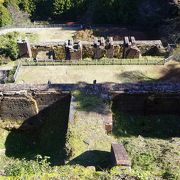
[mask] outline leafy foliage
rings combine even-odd
[[[12,21],[9,11],[1,4],[0,5],[0,27],[3,26],[9,25],[13,22]]]
[[[9,58],[13,60],[17,59],[18,55],[18,49],[17,45],[18,33],[16,32],[12,32],[14,33],[9,33],[5,35],[0,36],[0,43],[1,41],[0,48],[0,56],[5,58]]]
[[[4,5],[5,5],[4,14],[8,14],[6,7],[8,7],[8,4],[12,4],[15,8],[15,6],[28,13],[32,19],[37,20],[51,20],[55,21],[70,20],[76,21],[87,15],[89,10],[91,11],[90,16],[93,16],[93,22],[100,24],[104,23],[115,24],[127,24],[140,23],[148,24],[154,27],[159,25],[162,21],[162,20],[172,16],[171,14],[173,13],[173,17],[178,17],[178,11],[177,7],[172,7],[167,1],[161,0],[152,1],[146,0],[147,1],[137,0],[97,0],[99,1],[91,0],[32,0],[5,0]]]
[[[99,0],[99,2],[94,15],[94,21],[101,24],[104,23],[110,23],[108,24],[117,23],[130,23],[134,22],[137,15],[137,10],[138,0],[125,0],[127,1],[121,0]]]

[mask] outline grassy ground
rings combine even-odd
[[[42,29],[38,30],[37,32],[37,30],[33,32],[23,32],[21,33],[22,37],[22,38],[27,37],[31,43],[42,42],[58,42],[60,40],[65,40],[72,39],[72,36],[73,38],[75,32],[77,31],[73,30],[69,30],[55,29],[51,30],[53,29]]]
[[[99,65],[79,66],[81,65],[75,66],[23,66],[21,69],[17,79],[17,84],[26,83],[32,83],[36,84],[41,83],[47,83],[49,79],[53,83],[76,83],[81,82],[92,83],[96,79],[98,84],[99,83],[112,82],[116,83],[137,82],[143,82],[162,81],[179,82],[180,78],[180,63],[173,61],[163,65],[140,65],[142,66],[136,65]]]
[[[128,82],[133,82],[150,80],[157,79],[164,75],[161,72],[167,68],[163,66],[120,66],[116,65],[112,66],[111,65],[105,66],[96,66],[92,65],[94,66],[45,66],[22,67],[17,79],[17,83],[47,83],[49,79],[52,83],[73,83],[84,82],[91,83],[96,79],[98,83],[111,82],[119,83]]]
[[[70,164],[79,164],[85,166],[94,166],[98,169],[104,168],[108,168],[111,163],[109,157],[110,147],[112,142],[118,142],[123,144],[127,150],[132,163],[132,171],[127,174],[138,177],[141,179],[176,179],[180,178],[180,170],[179,166],[180,162],[178,158],[180,154],[180,149],[179,145],[180,141],[179,125],[179,116],[169,115],[170,116],[156,115],[152,116],[134,115],[123,114],[113,108],[114,120],[114,126],[112,135],[106,135],[103,125],[103,120],[102,115],[105,109],[109,105],[105,103],[98,103],[98,97],[95,102],[97,103],[87,103],[96,97],[79,94],[75,94],[77,110],[75,118],[75,124],[70,127],[71,137],[70,135],[68,141],[72,151]]]
[[[73,36],[76,31],[74,30],[68,30],[52,29],[54,30],[50,29],[46,29],[48,30],[42,30],[37,32],[37,33],[39,37],[39,41],[41,42],[48,41],[48,42],[50,41],[54,41],[65,40],[72,39]]]
[[[28,28],[30,29],[13,29],[21,35],[23,39],[26,35],[30,41],[31,42],[51,42],[55,41],[64,40],[72,39],[76,31],[77,30],[64,30],[60,28],[48,29],[49,28],[39,29],[34,29]],[[13,30],[11,31],[12,33],[13,31]]]
[[[107,135],[104,129],[103,122],[103,115],[110,107],[109,103],[93,95],[86,95],[77,91],[73,93],[75,100],[73,103],[75,110],[74,123],[70,124],[66,140],[66,148],[69,156],[65,166],[58,166],[50,167],[46,160],[41,159],[40,155],[38,159],[30,159],[21,152],[21,150],[32,151],[25,149],[20,149],[26,146],[21,146],[22,140],[31,144],[33,142],[40,141],[41,149],[38,154],[48,156],[52,159],[57,160],[61,159],[58,152],[61,152],[58,145],[61,138],[61,124],[57,123],[57,119],[53,119],[47,116],[48,120],[45,126],[41,132],[42,137],[31,141],[36,134],[29,134],[27,140],[25,136],[15,135],[15,134],[2,129],[0,129],[0,146],[1,150],[0,159],[0,173],[5,173],[9,175],[19,176],[22,180],[23,176],[38,178],[36,177],[46,178],[85,179],[108,179],[123,178],[130,179],[130,176],[135,179],[139,178],[143,180],[148,179],[157,179],[178,180],[180,176],[179,159],[180,153],[180,149],[179,145],[180,141],[179,126],[179,116],[170,116],[166,117],[160,115],[156,116],[130,115],[120,113],[113,109],[114,119],[114,126],[112,135]],[[110,156],[110,148],[112,142],[118,142],[124,145],[132,162],[132,171],[121,171],[115,168],[111,170],[108,169],[111,167]],[[7,152],[7,142],[10,150],[15,152],[9,156]],[[98,170],[103,170],[99,172],[95,172],[93,168],[88,166],[94,166]],[[23,159],[17,156],[20,154],[27,160],[21,160]],[[65,110],[61,107],[58,114],[63,112]],[[170,126],[170,118],[174,126]],[[29,147],[36,147],[36,143]],[[3,153],[5,148],[6,156]],[[55,131],[55,135],[51,133]]]

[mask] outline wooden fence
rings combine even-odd
[[[13,80],[15,83],[19,72],[22,65],[20,61],[13,76]]]
[[[157,57],[149,58],[144,57],[146,58],[134,59],[107,59],[95,60],[89,59],[91,60],[38,60],[34,61],[31,59],[25,59],[21,60],[23,66],[56,66],[71,65],[69,66],[76,65],[164,65],[165,63],[164,59],[162,58]]]
[[[24,28],[81,28],[82,26],[83,25],[77,24],[70,24],[72,25],[64,24],[44,24],[46,25],[42,24],[31,24],[29,25],[22,25],[10,26],[0,27],[0,30],[9,29]]]

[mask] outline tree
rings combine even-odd
[[[72,1],[73,0],[54,0],[53,5],[53,13],[56,15],[63,15],[61,14],[65,13],[73,6]]]
[[[10,25],[12,22],[11,16],[8,10],[7,11],[7,7],[6,9],[1,3],[0,5],[0,26],[2,27],[3,26]]]
[[[35,1],[33,0],[21,0],[21,2],[19,4],[20,9],[21,9],[26,12],[30,15],[32,16],[36,8]]]

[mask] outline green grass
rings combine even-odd
[[[180,149],[179,145],[180,141],[179,134],[179,116],[173,115],[154,115],[150,116],[127,114],[122,113],[114,110],[114,126],[112,135],[107,135],[104,131],[102,124],[102,120],[100,114],[104,111],[97,111],[97,109],[102,109],[103,103],[99,104],[98,101],[98,97],[91,95],[86,95],[81,93],[81,94],[76,95],[77,110],[75,118],[75,124],[70,126],[70,132],[68,142],[71,148],[71,155],[72,163],[77,163],[81,165],[94,165],[98,169],[99,164],[103,165],[99,167],[106,169],[111,162],[110,161],[107,153],[110,152],[110,146],[112,142],[118,142],[124,145],[132,162],[132,172],[125,172],[131,176],[135,176],[141,179],[155,179],[158,177],[162,179],[174,179],[178,180],[180,176],[180,171],[178,158],[180,154]],[[95,99],[92,104],[91,102],[93,98]],[[86,102],[89,102],[87,106]]]
[[[179,122],[179,115],[148,115],[128,113],[124,113],[119,111],[120,110],[113,109],[114,113],[114,120],[113,135],[117,138],[118,142],[124,144],[132,161],[132,168],[135,174],[143,178],[151,177],[152,180],[158,177],[166,179],[176,179],[180,178],[180,170],[178,158],[180,154],[180,149],[179,145],[180,141]]]
[[[141,67],[137,65],[135,66],[130,66],[108,65],[104,65],[80,66],[76,65],[78,66],[25,66],[21,67],[21,70],[18,76],[16,83],[27,83],[40,84],[47,83],[49,79],[52,83],[71,83],[75,84],[80,82],[93,83],[93,80],[97,79],[97,83],[103,83],[112,82],[116,83],[133,82],[146,81],[146,80],[150,81],[158,79],[163,75],[162,73],[165,68],[167,67],[163,66],[141,66]]]
[[[142,135],[143,137],[162,138],[176,137],[180,137],[179,126],[179,116],[177,115],[165,115],[161,114],[157,115],[151,115],[135,114],[125,113],[117,111],[114,114],[114,135],[118,137],[128,137]]]
[[[59,149],[58,143],[61,141],[61,130],[58,118],[50,119],[51,114],[47,117],[47,121],[45,125],[42,129],[39,138],[36,137],[36,132],[32,137],[31,133],[27,139],[23,134],[23,136],[29,143],[35,135],[35,140],[40,146],[41,150],[37,153],[33,153],[33,159],[29,159],[23,160],[15,154],[13,156],[9,156],[0,155],[0,170],[4,169],[7,175],[13,175],[17,177],[30,177],[35,178],[39,177],[43,178],[88,179],[114,179],[121,176],[125,177],[121,174],[126,174],[127,177],[137,177],[142,180],[147,179],[157,179],[178,180],[180,176],[180,171],[178,158],[180,155],[180,149],[179,145],[180,141],[178,127],[179,116],[162,116],[164,115],[149,116],[128,114],[124,114],[113,109],[114,115],[114,127],[112,135],[107,135],[104,129],[102,116],[105,109],[110,108],[108,103],[104,102],[98,97],[93,95],[88,95],[77,91],[73,93],[75,100],[73,103],[75,110],[74,123],[68,125],[69,127],[66,139],[66,147],[68,154],[68,158],[65,166],[49,166],[49,162],[55,161],[55,159],[59,160],[62,156],[55,152]],[[126,149],[132,162],[132,171],[122,171],[116,168],[109,170],[110,166],[110,148],[112,142],[122,143]],[[20,153],[20,148],[25,148],[25,146],[21,146],[22,136],[16,134],[16,140],[10,148],[17,149]],[[6,138],[10,132],[3,130],[0,133],[1,134],[0,147],[3,148],[8,148],[2,144],[7,143],[8,138]],[[101,172],[97,172],[92,168],[84,168],[88,166],[94,166]],[[37,159],[38,154],[44,156],[48,156],[52,159],[41,158],[41,156]],[[61,107],[56,117],[65,110]],[[31,149],[23,149],[26,150],[31,153]],[[54,130],[55,134],[52,134],[52,129]],[[52,114],[56,113],[52,110]],[[173,131],[169,131],[171,127]],[[35,172],[34,168],[38,169]]]
[[[136,59],[112,59],[104,58],[97,60],[92,59],[88,58],[81,60],[76,61],[72,60],[73,61],[61,60],[56,60],[53,62],[49,62],[44,60],[44,61],[35,62],[32,60],[27,60],[23,61],[23,65],[26,66],[43,66],[50,65],[48,66],[61,65],[164,65],[163,57],[155,56],[157,57],[149,56],[144,56],[144,57]]]
[[[34,33],[21,33],[23,32],[19,33],[19,37],[20,35],[23,41],[25,38],[28,38],[28,41],[31,43],[35,43],[39,41],[39,37],[38,34]]]
[[[103,109],[101,108],[105,108],[105,107],[104,103],[102,99],[98,97],[93,95],[89,95],[89,94],[86,96],[85,92],[75,91],[74,90],[73,95],[76,99],[77,103],[77,107],[76,105],[77,110],[81,111],[85,111],[89,112],[93,111],[96,112],[101,111],[101,113]]]

